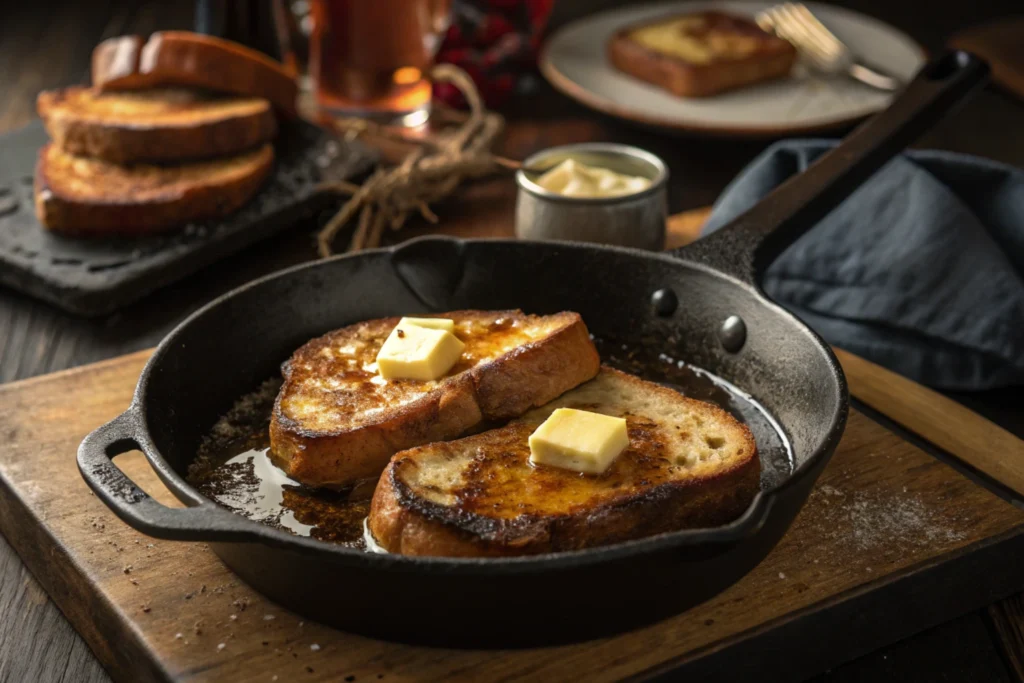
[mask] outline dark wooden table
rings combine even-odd
[[[98,320],[81,320],[6,290],[0,290],[0,382],[7,382],[83,364],[152,346],[179,320],[212,297],[261,274],[315,257],[313,224],[304,224],[204,271],[121,312]],[[158,28],[190,28],[193,3],[113,0],[66,2],[39,0],[32,3],[5,3],[0,28],[0,131],[11,130],[33,119],[37,90],[87,81],[88,57],[96,41],[122,33],[146,33]],[[637,129],[585,109],[552,91],[538,79],[536,92],[507,111],[510,121],[502,152],[518,159],[545,146],[583,140],[615,140],[651,149],[666,159],[672,171],[670,203],[673,212],[710,204],[726,184],[768,141],[728,141],[666,136]],[[819,676],[818,683],[846,681],[1024,681],[1024,598],[1017,596],[978,612],[966,615]],[[87,648],[0,536],[0,681],[105,681],[109,679]],[[968,152],[1024,166],[1024,102],[990,88],[928,135],[919,145]],[[918,0],[845,0],[846,4],[893,23],[934,51],[959,27],[1020,11],[1020,0],[938,0],[925,6]],[[507,178],[480,182],[437,209],[444,232],[463,235],[510,234],[514,193]],[[1024,388],[955,396],[1018,435],[1024,435]],[[553,25],[622,0],[559,0]],[[416,226],[402,237],[426,230]],[[68,399],[87,402],[87,395]]]

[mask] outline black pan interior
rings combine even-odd
[[[143,382],[140,398],[152,440],[175,473],[184,478],[203,435],[236,400],[279,371],[279,364],[308,339],[329,330],[369,318],[465,308],[493,309],[520,308],[532,314],[574,310],[582,314],[592,334],[617,346],[636,347],[645,358],[672,357],[704,368],[751,394],[784,426],[798,470],[827,439],[844,397],[835,367],[812,333],[781,309],[760,298],[751,287],[707,269],[674,258],[621,249],[499,241],[468,242],[427,238],[390,251],[371,252],[296,269],[256,282],[237,295],[216,303],[170,336],[152,362],[149,379]],[[729,316],[739,316],[746,325],[746,342],[736,354],[724,350],[718,331]],[[186,400],[145,400],[149,397],[190,397]],[[678,301],[673,311],[665,299]]]

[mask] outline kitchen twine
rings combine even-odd
[[[519,162],[494,155],[490,147],[503,130],[506,122],[502,116],[485,108],[475,84],[466,72],[450,63],[433,66],[430,75],[433,81],[450,83],[459,89],[469,106],[468,114],[446,110],[445,116],[459,125],[453,130],[430,131],[421,139],[411,139],[399,130],[357,118],[335,120],[334,125],[349,141],[368,133],[418,146],[397,167],[376,170],[361,186],[344,181],[327,181],[321,187],[351,197],[318,233],[318,250],[321,258],[334,254],[333,246],[339,232],[358,215],[358,223],[347,249],[350,253],[380,246],[385,227],[398,231],[414,211],[433,224],[439,219],[429,205],[450,195],[464,180],[483,177],[497,172],[519,169]]]

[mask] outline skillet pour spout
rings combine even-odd
[[[91,433],[79,447],[78,466],[89,487],[127,524],[154,537],[208,542],[224,563],[255,589],[296,612],[346,630],[392,640],[460,647],[513,647],[583,640],[628,629],[676,614],[719,593],[757,565],[785,533],[840,440],[849,408],[845,380],[829,347],[798,319],[765,298],[756,282],[765,265],[831,210],[878,168],[948,112],[986,79],[987,66],[964,52],[951,52],[930,63],[887,109],[850,134],[841,145],[722,230],[680,251],[663,254],[577,243],[429,238],[298,266],[250,283],[200,308],[164,339],[144,369],[129,411]],[[279,373],[279,364],[304,342],[329,330],[370,318],[473,308],[521,308],[532,313],[578,310],[595,336],[698,365],[755,397],[780,425],[792,447],[793,466],[779,480],[762,480],[762,490],[743,517],[724,527],[679,531],[586,550],[526,557],[470,559],[373,554],[296,535],[248,520],[204,498],[185,479],[204,434],[239,398]],[[147,496],[110,461],[116,454],[140,448],[163,482],[188,508],[171,510]]]

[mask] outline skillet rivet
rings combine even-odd
[[[746,339],[746,329],[745,322],[738,316],[731,314],[723,323],[718,333],[719,339],[724,349],[731,353],[737,353],[743,346]]]
[[[678,299],[674,291],[668,288],[662,288],[654,292],[651,297],[651,303],[656,314],[660,316],[665,317],[672,315],[675,311],[678,305]]]

